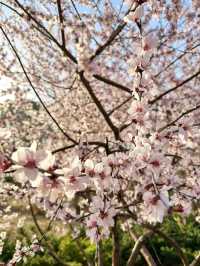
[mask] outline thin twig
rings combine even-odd
[[[69,140],[75,144],[77,144],[77,142],[69,135],[65,132],[56,120],[52,115],[46,106],[35,88],[28,75],[23,64],[19,55],[17,51],[11,42],[8,36],[2,27],[1,25],[0,28],[3,34],[7,40],[14,53],[17,58],[20,65],[27,80],[37,97],[41,104],[45,110],[46,112],[56,125],[61,132],[62,132],[64,136],[68,138],[68,140]]]
[[[50,244],[49,243],[47,238],[45,234],[39,224],[37,220],[37,218],[34,212],[33,205],[32,205],[30,197],[28,197],[29,204],[33,221],[36,227],[42,238],[40,239],[43,240],[44,240],[45,245],[48,250],[50,255],[54,258],[56,262],[64,266],[69,266],[69,265],[62,261],[56,254],[53,250]]]
[[[97,74],[95,74],[94,77],[98,80],[103,82],[114,87],[121,89],[121,90],[126,92],[130,94],[132,94],[132,90],[129,88],[121,84],[109,79],[105,77],[103,77]]]
[[[99,46],[94,54],[95,55],[92,55],[90,59],[91,61],[93,60],[99,55],[109,46],[110,46],[115,39],[121,32],[127,24],[127,22],[122,22],[124,23],[119,24],[117,28],[113,31],[108,39],[103,45]],[[133,10],[131,5],[131,7],[126,14],[127,16],[131,10],[131,12],[133,12],[137,9],[138,5],[138,4],[137,2],[135,6]]]
[[[160,132],[171,126],[175,125],[175,123],[179,121],[181,118],[190,113],[191,113],[196,110],[200,108],[200,105],[197,105],[197,106],[188,110],[184,112],[175,119],[169,123],[158,130]]]
[[[72,55],[70,51],[69,51],[59,43],[56,39],[42,24],[29,12],[27,10],[18,0],[14,0],[18,6],[22,9],[27,16],[32,20],[41,28],[49,35],[51,39],[63,52],[69,59],[75,63],[77,63],[77,62],[76,58]]]
[[[155,233],[159,235],[163,238],[168,242],[170,243],[173,248],[174,246],[175,252],[176,250],[177,256],[178,254],[184,266],[189,266],[188,260],[186,256],[182,250],[179,245],[174,239],[167,235],[163,232],[153,226],[149,224],[143,224],[143,226],[151,230]]]
[[[168,94],[176,90],[182,86],[196,77],[200,74],[200,70],[197,71],[197,72],[183,81],[174,87],[166,91],[158,96],[154,99],[148,102],[151,104],[154,104],[155,103],[161,99]]]
[[[133,248],[130,256],[127,263],[127,266],[134,266],[138,255],[140,251],[140,250],[142,247],[147,238],[153,234],[153,232],[152,231],[148,231],[138,238]]]
[[[62,45],[65,49],[66,45],[65,38],[64,23],[63,15],[62,13],[61,0],[57,0],[58,14],[59,14],[60,26],[61,30],[59,31],[61,31]]]

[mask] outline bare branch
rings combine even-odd
[[[103,45],[99,46],[94,54],[95,55],[92,55],[90,59],[91,61],[95,59],[96,57],[97,56],[101,54],[108,46],[110,46],[115,39],[121,32],[127,24],[128,23],[124,22],[120,24],[119,24],[117,28],[113,31],[108,39]],[[138,4],[137,2],[135,6],[132,10],[132,5],[126,14],[127,16],[131,10],[132,13],[133,12],[137,9],[138,5]]]
[[[84,145],[88,145],[92,146],[103,147],[106,149],[107,148],[107,144],[103,142],[97,141],[89,141],[87,142],[83,142]],[[73,144],[66,146],[56,149],[52,152],[53,154],[67,150],[73,148],[77,145],[79,144],[77,143],[78,144]]]
[[[110,46],[115,39],[120,33],[123,30],[127,23],[125,22],[121,24],[112,32],[112,33],[109,38],[103,45],[99,46],[94,55],[93,56],[92,55],[90,59],[91,61],[95,59],[96,57],[97,56],[101,54],[108,46]]]
[[[127,263],[127,266],[134,266],[139,252],[147,238],[152,235],[152,231],[148,231],[138,238],[135,244]]]
[[[77,63],[77,61],[75,57],[65,48],[62,46],[50,32],[29,12],[24,7],[18,0],[15,0],[15,1],[19,7],[23,10],[26,15],[32,20],[41,28],[47,33],[55,44],[60,48],[61,48],[65,55],[75,63]]]
[[[148,102],[151,104],[154,104],[155,103],[161,99],[168,94],[176,90],[182,86],[196,77],[200,74],[200,70],[197,71],[197,72],[183,81],[174,87],[166,91],[158,96],[154,99]]]
[[[103,266],[103,258],[102,254],[103,256],[102,251],[102,244],[101,240],[97,242],[96,247],[96,259],[95,257],[96,262],[95,266]]]
[[[113,114],[116,110],[120,109],[123,105],[130,101],[133,97],[131,96],[125,100],[120,104],[118,105],[114,108],[108,113],[109,116]]]
[[[65,37],[64,24],[63,26],[64,22],[63,24],[64,21],[62,13],[61,0],[57,0],[57,4],[59,17],[61,30],[62,45],[65,49],[66,46]]]
[[[23,64],[19,55],[17,51],[11,42],[8,36],[2,27],[1,25],[0,28],[3,34],[7,40],[15,55],[18,60],[19,63],[27,80],[37,97],[41,104],[45,110],[46,112],[52,120],[56,125],[58,128],[63,134],[66,137],[72,142],[75,144],[77,144],[77,142],[63,130],[59,124],[56,120],[52,115],[46,106],[35,88],[28,75]]]
[[[118,129],[113,123],[109,117],[107,113],[99,100],[96,96],[90,85],[89,81],[84,77],[84,73],[82,71],[80,74],[79,72],[80,78],[83,84],[87,90],[97,107],[103,116],[108,125],[111,129],[113,132],[116,139],[119,140],[119,131]]]
[[[103,77],[99,75],[94,75],[94,77],[100,81],[101,81],[107,84],[120,89],[123,91],[128,92],[126,93],[132,94],[132,90],[129,88],[121,84],[109,79],[105,77]]]
[[[171,62],[163,69],[157,73],[154,77],[156,78],[165,71],[169,68],[179,60],[186,55],[187,55],[187,51],[186,51],[180,55]],[[192,50],[198,47],[199,45],[200,47],[200,43],[198,43],[198,44],[192,47],[191,50]]]
[[[143,256],[145,260],[148,265],[149,266],[157,266],[157,265],[149,251],[144,244],[143,242],[143,245],[141,247],[140,252]],[[131,237],[134,242],[137,242],[138,238],[138,235],[137,237],[136,233],[129,229],[129,232]]]
[[[174,247],[175,250],[177,254],[177,256],[178,254],[184,266],[189,266],[188,260],[186,256],[182,250],[179,245],[174,239],[167,235],[165,233],[154,227],[149,224],[143,224],[143,226],[151,230],[155,233],[162,237],[164,239],[168,242],[169,242],[172,247]]]
[[[190,265],[191,266],[198,266],[200,263],[200,252],[195,259],[194,259]]]
[[[175,123],[179,121],[181,118],[190,113],[191,113],[196,110],[200,108],[200,105],[197,105],[197,106],[188,110],[184,112],[175,119],[163,127],[158,130],[160,132],[171,126],[175,125]]]
[[[119,234],[117,226],[117,219],[115,216],[114,223],[114,227],[112,229],[112,245],[113,243],[112,252],[112,266],[119,266],[120,264],[120,251]]]
[[[44,242],[44,243],[46,247],[48,250],[49,254],[53,257],[55,261],[61,265],[65,266],[69,266],[69,265],[62,261],[56,254],[53,250],[52,246],[50,245],[46,236],[45,231],[44,233],[37,220],[36,214],[35,216],[33,205],[32,205],[30,197],[28,197],[29,204],[30,208],[33,221],[36,227],[42,238],[40,239],[45,241]]]

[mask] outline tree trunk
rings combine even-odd
[[[120,264],[120,250],[119,237],[119,233],[117,229],[117,220],[115,217],[115,222],[112,232],[112,241],[113,245],[112,254],[112,266],[119,266]]]

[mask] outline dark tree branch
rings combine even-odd
[[[11,6],[4,3],[0,1],[0,4],[4,6],[10,10],[15,13],[22,18],[25,18],[25,16],[17,11],[16,9]],[[41,33],[47,38],[50,40],[52,40],[51,36],[45,32],[43,28],[39,27],[39,28],[34,25],[33,26],[34,28]]]
[[[62,46],[50,32],[29,12],[27,10],[18,0],[15,0],[16,4],[21,8],[28,17],[32,20],[42,29],[48,34],[53,42],[62,50],[65,55],[75,63],[77,63],[77,61],[75,57],[64,47]]]
[[[104,147],[105,149],[107,148],[107,144],[103,142],[97,141],[87,141],[89,142],[85,142],[82,144],[87,145],[100,147]],[[76,144],[74,144],[66,146],[56,149],[52,152],[53,154],[64,151],[68,149],[69,149],[73,148],[78,145],[78,143]]]
[[[99,46],[94,54],[95,55],[92,55],[90,59],[91,61],[93,60],[99,55],[109,46],[110,46],[115,39],[121,32],[127,24],[128,23],[124,22],[120,24],[119,24],[117,28],[113,31],[108,39],[104,44]],[[136,10],[139,4],[137,3],[136,3],[134,8],[133,10],[131,5],[131,7],[126,14],[127,16],[131,10],[132,13],[133,12]]]
[[[125,100],[120,104],[111,110],[108,114],[109,116],[113,114],[116,110],[120,109],[123,105],[130,101],[133,97],[131,96]]]
[[[157,266],[157,265],[153,258],[151,254],[144,244],[143,242],[143,245],[141,247],[140,252],[144,258],[146,262],[148,265],[149,266]],[[129,232],[131,237],[134,242],[137,242],[139,238],[136,234],[136,233],[132,231],[129,228]]]
[[[176,90],[182,86],[196,77],[200,74],[200,70],[197,71],[197,72],[183,81],[174,87],[166,91],[158,96],[154,99],[148,102],[151,104],[154,104],[155,103],[161,99],[168,94]]]
[[[187,54],[186,50],[185,52],[180,55],[171,62],[163,69],[154,76],[156,78],[169,68],[179,60]],[[198,43],[198,44],[192,47],[191,46],[191,50],[192,50],[198,47],[199,45],[200,47],[200,43]]]
[[[195,259],[194,259],[190,265],[191,266],[199,266],[200,264],[200,252]]]
[[[65,49],[66,45],[65,38],[64,23],[63,15],[62,13],[61,0],[57,0],[57,4],[59,17],[61,30],[62,45]]]
[[[136,262],[137,257],[140,251],[140,250],[142,247],[147,238],[151,236],[152,235],[152,231],[148,231],[138,238],[133,248],[130,256],[127,263],[127,266],[134,266]]]
[[[128,128],[132,123],[133,125],[133,122],[129,122],[129,123],[122,125],[119,130],[121,133],[124,129]]]
[[[75,11],[79,19],[79,20],[83,22],[80,14],[73,0],[70,0]]]
[[[159,235],[165,240],[170,243],[171,246],[174,247],[175,250],[177,254],[180,258],[184,266],[189,266],[188,260],[186,256],[182,250],[179,245],[174,239],[167,235],[163,232],[153,226],[149,224],[144,224],[143,226],[149,229],[150,230],[152,230],[155,234]]]
[[[80,77],[80,78],[83,84],[87,90],[97,107],[100,112],[103,116],[108,125],[114,134],[115,138],[118,140],[120,139],[119,132],[118,128],[115,126],[109,117],[107,113],[99,100],[96,96],[88,80],[84,77],[84,73],[82,72],[79,73]]]
[[[114,227],[112,229],[112,245],[113,243],[112,252],[112,266],[119,266],[120,264],[120,245],[119,240],[120,242],[119,235],[119,234],[117,226],[117,217],[115,217],[114,222]]]
[[[68,140],[69,140],[75,144],[77,144],[77,142],[63,130],[59,124],[56,120],[52,115],[46,106],[35,88],[30,79],[27,73],[19,55],[17,51],[11,42],[8,36],[2,27],[1,25],[0,28],[3,34],[8,42],[14,53],[16,57],[17,58],[20,65],[27,80],[37,97],[41,104],[45,110],[46,112],[52,120],[56,125],[61,132],[62,132],[64,136],[68,138]]]
[[[19,16],[23,18],[24,16],[16,10],[16,9],[9,5],[4,3],[1,1],[0,0],[0,4],[6,7],[15,13]]]
[[[132,90],[129,88],[121,84],[109,79],[96,74],[96,75],[93,76],[98,80],[103,82],[114,87],[121,89],[121,90],[126,92],[130,94],[132,93]]]
[[[69,266],[69,265],[62,261],[61,258],[58,257],[49,243],[46,235],[43,231],[39,224],[37,220],[37,218],[34,212],[33,205],[32,205],[30,197],[28,197],[29,204],[30,208],[33,221],[38,231],[42,238],[41,237],[41,241],[44,240],[44,243],[49,253],[59,265],[68,266]]]
[[[41,33],[46,37],[51,40],[63,51],[64,55],[65,55],[69,58],[76,64],[77,64],[77,60],[76,59],[64,46],[59,44],[58,42],[50,32],[38,21],[32,15],[16,0],[15,0],[18,5],[28,17],[34,21],[38,27],[33,26]],[[114,81],[107,78],[103,77],[100,75],[97,74],[93,76],[98,80],[103,82],[107,84],[120,89],[130,94],[132,93],[131,89],[130,89],[127,87]],[[4,5],[11,10],[23,18],[24,16],[18,12],[18,11],[11,7],[1,2],[0,3],[0,4]]]
[[[160,132],[171,126],[175,125],[176,121],[177,122],[183,117],[188,114],[193,112],[194,111],[199,109],[200,107],[200,105],[197,105],[197,106],[188,110],[184,112],[175,119],[163,127],[158,130]]]
[[[120,33],[123,30],[127,23],[125,22],[121,24],[112,32],[112,33],[109,38],[103,45],[99,46],[94,54],[95,55],[92,55],[90,59],[91,61],[93,60],[99,55],[109,46],[110,46],[115,39]]]
[[[96,247],[96,256],[95,260],[96,260],[95,266],[104,266],[103,263],[103,259],[102,248],[102,244],[101,240],[97,242]]]

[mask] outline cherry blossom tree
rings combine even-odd
[[[11,89],[2,90],[2,95],[14,92],[15,102],[6,114],[2,114],[0,133],[1,149],[0,159],[1,181],[1,195],[4,200],[12,196],[22,200],[28,205],[34,222],[40,236],[34,236],[30,246],[24,247],[17,241],[15,254],[8,265],[13,265],[27,256],[32,256],[44,246],[59,264],[64,265],[48,241],[48,232],[55,220],[73,226],[78,232],[84,229],[86,237],[96,244],[97,266],[103,266],[101,250],[102,240],[112,235],[113,245],[112,266],[120,266],[120,252],[119,229],[129,233],[134,242],[127,266],[133,266],[140,251],[148,265],[157,265],[145,245],[146,238],[157,233],[173,246],[185,266],[195,266],[200,264],[200,254],[189,264],[187,257],[173,238],[163,233],[162,224],[165,218],[177,214],[184,219],[192,213],[199,217],[200,184],[199,179],[199,135],[200,100],[199,83],[200,67],[199,63],[200,43],[199,34],[200,12],[200,2],[196,0],[159,0],[122,0],[118,1],[106,0],[33,0],[4,0],[0,2],[1,60],[1,76],[12,81]],[[49,220],[48,228],[44,232],[38,221],[34,206],[44,211]],[[135,224],[145,228],[144,234],[139,237],[133,229]],[[4,231],[1,236],[0,250],[6,237]],[[12,175],[12,181],[6,182],[7,175]],[[23,116],[16,117],[23,109]],[[2,209],[2,217],[7,213]]]

